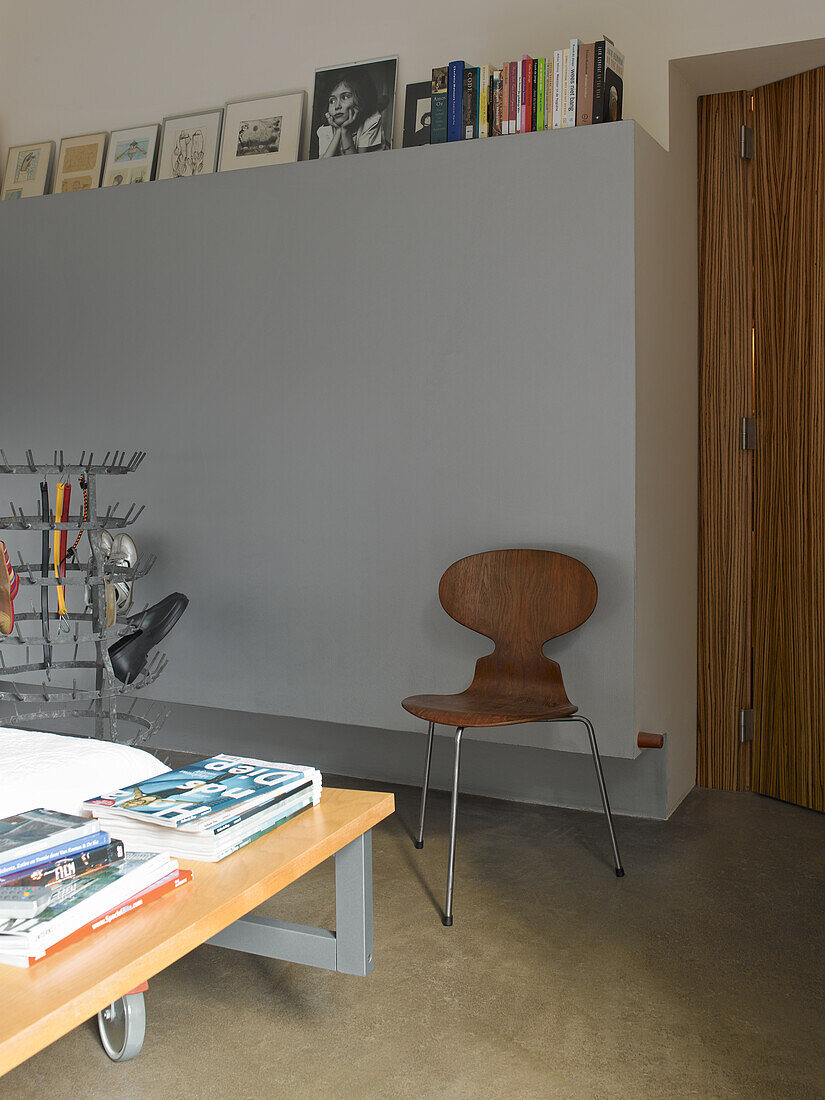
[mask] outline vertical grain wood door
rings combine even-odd
[[[743,453],[740,440],[742,418],[752,411],[751,336],[750,162],[740,156],[740,128],[749,122],[750,94],[741,91],[703,96],[698,101],[699,259],[699,507],[698,726],[697,781],[702,786],[733,790],[748,789],[749,747],[738,742],[739,711],[750,704],[751,475],[752,455]]]
[[[752,790],[821,811],[825,810],[825,69],[817,69],[755,90],[754,104],[753,217],[753,286],[755,389],[758,440],[755,455],[755,493],[752,630],[754,731],[751,783]]]

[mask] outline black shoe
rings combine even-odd
[[[152,606],[142,611],[127,617],[126,622],[136,630],[154,629],[155,625],[163,622],[168,615],[178,608],[177,614],[168,629],[172,627],[185,609],[189,602],[187,597],[181,593],[172,593]]]
[[[108,650],[115,676],[122,682],[133,682],[145,666],[148,654],[172,629],[188,605],[188,598],[180,593],[174,593],[144,612],[131,618],[141,621],[141,629],[115,642]]]

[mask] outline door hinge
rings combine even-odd
[[[757,444],[757,434],[756,419],[752,417],[743,417],[741,423],[741,449],[744,451],[755,451]]]
[[[754,738],[754,713],[753,709],[742,709],[739,713],[739,739],[740,743],[752,742]]]
[[[740,130],[740,146],[739,153],[741,158],[746,159],[752,159],[754,154],[754,128],[743,124]]]

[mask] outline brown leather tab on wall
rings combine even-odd
[[[664,735],[639,731],[637,738],[637,746],[642,749],[649,748],[655,748],[659,749],[663,747],[664,741]]]

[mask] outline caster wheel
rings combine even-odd
[[[98,1013],[98,1025],[101,1042],[108,1057],[114,1061],[125,1061],[134,1058],[140,1051],[143,1045],[145,1034],[145,1005],[143,993],[133,993],[120,998]]]

